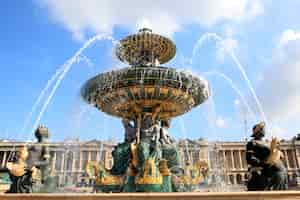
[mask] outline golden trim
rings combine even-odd
[[[101,177],[100,179],[100,177],[95,180],[97,181],[95,181],[97,185],[122,185],[123,183],[123,176],[119,176],[107,175],[109,176]]]
[[[160,161],[159,165],[159,169],[162,176],[170,176],[171,174],[171,173],[168,167],[167,163],[168,161],[164,159]]]
[[[149,158],[149,159],[145,161],[144,166],[144,170],[142,176],[139,176],[139,175],[135,177],[135,184],[140,185],[146,185],[157,184],[161,184],[163,183],[163,179],[159,171],[156,166],[155,160],[153,158]]]
[[[181,89],[170,88],[164,87],[159,88],[158,92],[159,96],[154,98],[155,90],[156,86],[152,86],[146,86],[142,87],[138,86],[134,86],[125,88],[121,88],[107,94],[97,101],[97,105],[99,106],[101,110],[107,113],[123,118],[130,118],[135,117],[131,114],[133,114],[133,109],[135,105],[140,105],[147,108],[152,108],[159,104],[161,108],[160,115],[159,117],[162,119],[169,119],[176,116],[180,115],[188,111],[194,106],[195,102],[192,95]],[[120,96],[120,94],[124,97],[129,98],[129,96],[124,94],[128,93],[127,92],[129,89],[135,100],[130,101],[126,100],[113,102],[115,100],[111,97],[116,97]],[[141,95],[142,89],[145,94],[151,94],[149,98],[147,95],[147,99],[141,99]],[[168,95],[171,90],[171,99]],[[164,97],[161,99],[158,97]],[[124,99],[123,97],[119,99]]]
[[[135,143],[131,143],[130,148],[132,157],[132,161],[131,162],[133,166],[134,167],[136,168],[138,164],[138,156],[137,145]]]
[[[204,177],[201,172],[201,167],[205,167],[204,163],[199,164],[195,165],[191,165],[186,167],[185,170],[185,175],[181,177],[181,181],[183,184],[192,185],[196,185],[204,181]],[[193,176],[192,174],[193,172]]]
[[[90,178],[95,179],[96,185],[119,185],[123,184],[123,176],[117,176],[111,175],[109,171],[104,168],[101,164],[95,161],[89,161],[87,164],[86,168],[86,172]]]

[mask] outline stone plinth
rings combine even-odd
[[[281,192],[239,192],[211,193],[133,193],[111,194],[28,194],[16,195],[4,194],[0,195],[0,200],[146,200],[144,199],[151,200],[229,200],[267,200],[293,200],[300,199],[300,191],[287,191]]]

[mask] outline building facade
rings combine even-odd
[[[179,149],[182,155],[183,163],[188,161],[194,163],[198,161],[205,161],[209,163],[209,167],[213,174],[218,174],[223,177],[223,180],[229,184],[243,184],[247,179],[247,172],[248,170],[246,160],[246,142],[218,142],[212,143],[202,140],[182,140],[178,142]],[[48,143],[51,156],[51,163],[53,171],[59,176],[59,185],[74,184],[86,181],[86,177],[85,168],[88,161],[97,161],[103,163],[106,168],[111,168],[113,162],[111,153],[116,143],[112,141],[101,141],[93,140],[88,142],[76,141],[69,141],[54,143]],[[300,169],[300,139],[294,139],[289,141],[283,141],[281,144],[281,150],[283,151],[285,158],[285,164],[287,168],[290,183],[294,183],[297,179]],[[11,159],[21,146],[28,145],[27,143],[6,141],[0,141],[0,163],[1,167],[5,167],[7,161]]]

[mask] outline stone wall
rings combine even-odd
[[[134,193],[112,194],[34,194],[14,195],[6,194],[0,195],[0,200],[146,200],[208,200],[264,200],[293,200],[300,199],[300,191],[286,191],[284,192],[239,192],[217,193]]]

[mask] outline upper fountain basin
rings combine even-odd
[[[116,54],[118,58],[122,61],[134,66],[142,65],[147,66],[157,66],[161,64],[165,63],[172,59],[175,55],[176,51],[176,47],[174,43],[169,39],[163,36],[156,34],[152,33],[152,29],[144,28],[140,29],[138,33],[128,36],[124,39],[120,40],[116,48]]]
[[[143,66],[134,66],[99,74],[88,81],[83,87],[81,92],[82,96],[88,103],[92,104],[105,113],[115,116],[123,118],[133,119],[136,105],[143,109],[140,111],[146,113],[151,113],[155,107],[160,106],[160,119],[167,119],[181,115],[204,102],[210,96],[210,90],[207,81],[202,78],[183,71],[177,71],[176,69],[172,68],[156,66],[151,67]]]

